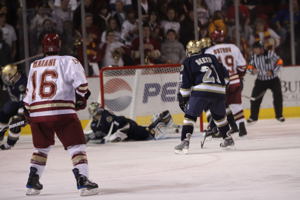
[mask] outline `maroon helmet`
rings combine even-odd
[[[60,50],[61,45],[61,41],[59,35],[57,34],[52,33],[50,34],[45,34],[43,38],[42,43],[43,53],[52,53],[59,52]]]
[[[211,34],[210,32],[210,37],[213,42],[216,43],[220,43],[224,42],[225,38],[225,34],[224,30],[217,30],[213,31]]]

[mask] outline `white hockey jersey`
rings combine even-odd
[[[65,114],[75,114],[75,92],[83,97],[88,89],[88,85],[83,68],[79,61],[75,58],[71,56],[49,56],[35,61],[31,64],[28,79],[26,94],[24,101],[25,106],[29,112],[32,119],[45,119],[46,116],[53,116]]]
[[[227,44],[223,43],[221,44],[217,44],[213,46],[206,49],[205,53],[212,54],[216,56],[221,63],[225,66],[229,73],[229,77],[230,81],[229,80],[229,85],[239,85],[240,83],[240,78],[238,72],[245,72],[246,68],[246,62],[240,50],[236,45],[232,44]]]

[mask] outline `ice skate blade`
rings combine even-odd
[[[189,150],[188,149],[185,149],[181,150],[174,150],[175,154],[184,154],[185,155],[189,153]]]
[[[41,190],[37,190],[33,188],[28,188],[26,194],[28,196],[32,196],[39,195]]]
[[[80,189],[80,196],[89,196],[96,195],[100,192],[99,188],[89,189],[89,190],[85,188],[81,188],[83,189]]]

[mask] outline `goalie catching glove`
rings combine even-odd
[[[75,108],[76,110],[80,110],[85,109],[87,105],[87,101],[89,97],[91,94],[91,93],[88,89],[84,96],[82,96],[76,93],[76,99]]]
[[[179,102],[179,106],[184,113],[186,105],[189,100],[189,96],[187,97],[183,97],[181,93],[179,92],[177,95],[178,100]]]

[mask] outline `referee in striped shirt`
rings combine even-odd
[[[280,68],[283,64],[282,60],[274,51],[270,50],[266,50],[261,42],[255,42],[253,45],[253,55],[248,66],[248,70],[253,74],[257,74],[257,78],[251,95],[255,100],[251,100],[251,113],[250,117],[247,121],[248,123],[252,123],[258,120],[259,109],[264,95],[267,89],[270,89],[272,92],[274,101],[273,101],[275,112],[276,119],[281,122],[284,122],[285,120],[282,114],[283,108],[283,101],[281,87],[281,83],[278,74]]]

